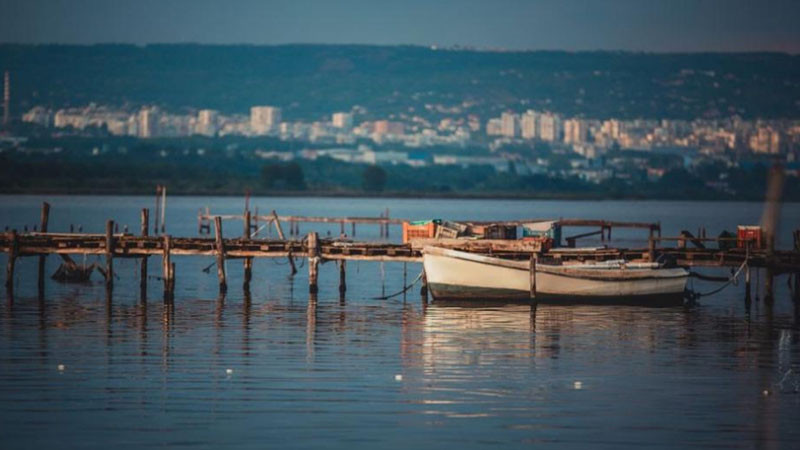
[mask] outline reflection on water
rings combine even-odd
[[[304,272],[290,278],[282,261],[255,261],[250,293],[231,288],[226,296],[219,296],[215,275],[201,271],[212,259],[177,257],[175,301],[163,303],[160,283],[153,278],[144,298],[139,291],[137,263],[123,259],[114,262],[120,277],[109,297],[101,281],[79,286],[46,282],[41,293],[35,281],[36,262],[29,258],[18,262],[16,299],[3,296],[0,305],[0,441],[3,448],[90,448],[163,446],[213,448],[237,447],[466,448],[536,444],[575,448],[666,447],[700,447],[793,448],[800,440],[800,319],[783,276],[777,279],[774,306],[754,300],[749,312],[743,302],[743,286],[734,286],[694,307],[651,308],[630,306],[423,303],[410,290],[405,299],[372,300],[383,292],[399,292],[403,277],[403,264],[348,263],[347,296],[339,298],[336,266],[321,265],[319,296],[309,296]],[[229,285],[240,286],[241,264],[229,262]],[[731,215],[719,214],[718,221],[738,221],[738,205],[732,205]],[[159,272],[158,258],[152,258],[151,276]],[[624,205],[619,216],[637,220]],[[708,291],[713,286],[698,281],[697,291]],[[59,262],[50,258],[47,271],[51,274]],[[339,214],[368,215],[366,210]],[[196,204],[185,209],[196,214]],[[607,214],[616,214],[606,202]]]
[[[258,446],[265,439],[276,439],[291,448],[325,442],[351,446],[415,442],[421,445],[433,438],[469,447],[481,443],[543,443],[620,445],[665,442],[704,446],[753,445],[776,448],[800,438],[796,424],[798,408],[798,328],[793,311],[757,310],[749,318],[738,309],[713,305],[675,308],[431,303],[318,298],[284,299],[247,294],[210,300],[181,298],[169,303],[96,299],[76,291],[57,299],[29,297],[6,300],[0,318],[0,404],[4,426],[0,435],[10,448],[56,444],[66,439],[90,439],[78,447],[99,447],[109,439],[145,444]]]

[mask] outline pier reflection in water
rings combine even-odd
[[[288,447],[327,443],[363,447],[394,442],[423,444],[432,439],[460,444],[548,442],[580,445],[601,443],[610,446],[667,442],[705,446],[746,444],[777,448],[800,438],[796,424],[798,408],[798,325],[791,309],[752,311],[749,318],[738,309],[716,305],[669,308],[495,304],[462,304],[393,300],[379,302],[352,298],[272,298],[249,294],[208,300],[183,298],[173,303],[99,300],[76,293],[53,301],[27,297],[5,302],[0,319],[0,385],[4,440],[12,449],[30,444],[53,445],[66,439],[84,443],[76,447],[98,447],[120,439],[140,445],[160,443],[257,446],[266,439]]]
[[[255,260],[250,294],[233,288],[219,298],[215,275],[201,271],[211,260],[175,257],[178,272],[175,300],[164,304],[157,279],[152,280],[145,301],[140,298],[137,263],[119,259],[113,295],[107,299],[101,280],[88,285],[65,285],[47,281],[41,296],[35,283],[36,260],[23,258],[17,267],[16,298],[0,297],[0,444],[3,449],[48,447],[107,448],[112,445],[143,446],[279,448],[321,447],[376,448],[517,446],[534,443],[571,448],[632,446],[793,448],[799,440],[800,320],[783,276],[777,279],[774,305],[754,299],[748,312],[742,286],[733,286],[693,307],[653,308],[630,306],[549,305],[421,303],[415,290],[385,301],[372,297],[401,290],[403,264],[360,264],[348,265],[347,293],[340,299],[335,264],[321,265],[319,296],[309,297],[305,271],[290,279],[286,266]],[[762,207],[736,204],[710,206],[643,202],[641,208],[605,201],[600,212],[590,203],[531,203],[529,210],[545,216],[614,214],[627,220],[661,220],[666,229],[698,217],[713,217],[718,227],[757,221]],[[408,217],[459,216],[465,203],[432,202],[424,209],[398,200],[391,210]],[[493,218],[529,203],[477,202],[473,209]],[[326,200],[331,215],[365,215],[353,202]],[[31,206],[30,213],[20,213],[14,205],[0,205],[8,217],[35,217],[40,199],[16,199]],[[175,198],[173,218],[196,213],[198,200]],[[125,211],[135,211],[140,199],[122,198],[115,218],[123,222]],[[97,208],[95,199],[75,200],[70,209],[90,213]],[[241,264],[229,263],[230,286],[241,286]],[[278,210],[310,210],[309,200],[290,200]],[[787,208],[787,226],[798,222],[797,209]],[[92,223],[102,224],[108,212],[101,207]],[[46,271],[53,273],[59,261],[49,258]],[[419,265],[408,265],[409,280],[418,273]],[[714,286],[697,281],[697,290],[708,291]],[[157,257],[150,265],[151,275],[159,273]]]

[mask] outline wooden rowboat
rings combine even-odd
[[[423,263],[428,285],[434,299],[469,300],[509,300],[532,299],[538,301],[628,303],[680,304],[689,274],[683,267],[667,268],[655,263],[634,263],[622,261],[557,265],[510,260],[430,246],[423,248]]]

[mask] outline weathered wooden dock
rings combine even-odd
[[[734,238],[716,238],[696,237],[685,231],[678,237],[662,237],[659,224],[576,219],[561,219],[561,225],[595,227],[598,231],[565,239],[570,240],[598,234],[609,239],[613,227],[641,228],[648,230],[647,247],[639,248],[557,248],[546,251],[538,241],[487,239],[420,239],[407,244],[355,241],[342,237],[335,239],[321,239],[316,232],[310,232],[301,239],[287,239],[280,223],[286,220],[300,221],[296,216],[281,217],[274,212],[262,219],[276,227],[280,239],[253,238],[252,216],[248,210],[242,215],[243,225],[241,238],[223,238],[222,230],[223,216],[212,216],[214,237],[176,237],[168,234],[150,236],[149,209],[141,210],[141,234],[118,233],[112,220],[107,221],[104,234],[62,233],[48,231],[50,207],[46,202],[42,207],[40,232],[19,233],[14,230],[0,234],[0,251],[7,253],[6,288],[13,293],[14,267],[19,257],[39,256],[39,284],[44,282],[44,258],[48,255],[61,255],[68,264],[72,264],[68,254],[105,255],[105,266],[100,268],[109,291],[113,288],[115,258],[139,258],[141,266],[140,285],[143,292],[147,289],[147,264],[150,256],[160,257],[165,301],[173,298],[176,274],[172,256],[194,255],[214,257],[220,290],[224,292],[228,288],[225,260],[242,259],[244,268],[244,289],[248,290],[252,278],[252,258],[287,258],[290,264],[292,273],[296,273],[295,258],[306,258],[310,293],[316,293],[318,288],[318,266],[325,261],[336,261],[339,269],[339,289],[342,294],[346,291],[346,264],[348,260],[367,261],[421,262],[423,246],[432,244],[448,248],[523,260],[599,261],[616,259],[652,261],[669,256],[679,265],[690,267],[739,267],[746,263],[749,272],[750,268],[764,268],[768,274],[767,289],[771,289],[771,276],[787,272],[794,275],[795,293],[800,282],[800,249],[776,250],[771,246],[761,249],[736,247]],[[356,221],[365,218],[329,218],[325,223],[373,223]],[[494,222],[511,225],[525,223],[533,220]],[[388,217],[380,217],[379,225],[390,224]],[[422,294],[427,292],[423,276]],[[800,233],[795,232],[795,240],[800,239]],[[668,247],[662,243],[675,243]]]

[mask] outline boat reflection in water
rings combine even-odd
[[[700,308],[655,308],[636,306],[503,304],[471,301],[435,301],[426,307],[419,323],[405,322],[403,360],[409,392],[436,424],[446,424],[453,420],[480,417],[496,421],[508,440],[559,441],[565,431],[578,441],[615,430],[634,442],[655,436],[687,442],[684,433],[705,427],[709,430],[741,426],[730,436],[765,443],[791,435],[790,419],[780,414],[787,404],[774,395],[788,366],[780,358],[798,362],[797,333],[774,331],[772,323],[748,323],[731,314],[710,313]],[[726,384],[726,389],[711,389]],[[790,350],[781,350],[779,342]]]

